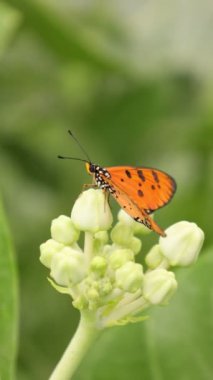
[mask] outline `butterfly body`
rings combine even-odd
[[[110,167],[104,168],[98,165],[86,162],[86,168],[89,174],[93,176],[95,184],[104,191],[108,191],[125,211],[136,221],[143,224],[150,229],[162,236],[166,236],[165,232],[164,232],[150,216],[151,213],[167,204],[172,198],[176,189],[176,183],[172,177],[160,170],[151,168],[124,166]]]

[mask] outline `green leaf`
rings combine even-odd
[[[17,280],[13,249],[11,239],[3,209],[0,203],[0,379],[5,380],[9,380],[14,379],[15,365],[17,342],[17,318],[18,314],[17,309]]]
[[[196,265],[188,269],[180,270],[177,274],[179,290],[169,306],[149,309],[150,318],[142,323],[125,327],[107,329],[85,359],[74,377],[75,380],[107,380],[111,378],[118,380],[128,380],[132,378],[139,380],[143,379],[156,380],[172,379],[183,380],[189,379],[198,380],[212,380],[213,366],[212,356],[213,338],[213,299],[212,295],[213,283],[212,277],[213,261],[213,249],[200,258]]]

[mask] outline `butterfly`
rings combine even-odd
[[[86,156],[87,160],[71,157],[57,156],[60,158],[66,158],[78,160],[85,162],[87,172],[93,177],[95,186],[112,195],[113,197],[125,212],[132,217],[135,221],[143,224],[149,229],[154,231],[161,236],[165,237],[167,235],[164,231],[153,219],[150,214],[169,203],[173,197],[177,187],[174,179],[168,174],[158,169],[143,167],[122,166],[102,167],[92,163],[85,151],[71,131],[68,131],[69,133],[78,144]]]

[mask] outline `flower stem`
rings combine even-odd
[[[93,234],[90,232],[85,232],[85,236],[84,247],[85,260],[88,266],[89,266],[90,263],[93,257]]]
[[[85,313],[81,315],[81,318],[78,327],[75,333],[68,346],[49,379],[50,380],[70,380],[83,358],[86,353],[96,338],[100,334],[101,330],[99,330],[95,327],[95,323],[94,316],[92,319],[91,316]]]

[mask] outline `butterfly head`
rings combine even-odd
[[[86,162],[85,164],[87,172],[90,174],[93,174],[97,172],[97,165],[93,164],[90,162]]]

